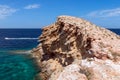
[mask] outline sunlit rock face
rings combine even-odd
[[[44,80],[120,80],[120,36],[104,28],[99,27],[85,20],[79,18],[68,16],[59,16],[56,22],[55,23],[44,28],[42,34],[39,39],[40,43],[33,51],[33,57],[37,59],[36,60],[38,64],[41,68],[41,73],[37,75],[39,75]]]

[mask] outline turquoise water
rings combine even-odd
[[[25,52],[31,50],[33,48],[38,45],[37,38],[40,34],[40,29],[0,29],[0,80],[34,80],[35,77],[38,72],[40,71],[35,63],[33,58],[28,54]],[[7,36],[7,40],[6,38]]]
[[[0,55],[0,80],[34,80],[34,77],[37,73],[37,67],[35,66],[34,65],[33,59],[31,58],[27,55],[23,54],[24,55],[18,54],[13,54],[6,51],[4,51],[2,52],[1,50]]]

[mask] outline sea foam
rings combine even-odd
[[[37,40],[39,38],[27,38],[29,37],[24,38],[20,37],[22,38],[10,38],[6,37],[3,39],[8,40]]]

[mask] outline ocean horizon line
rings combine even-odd
[[[41,28],[0,28],[1,29],[42,29],[44,27],[39,27]],[[108,28],[104,27],[102,28],[111,29],[120,29],[120,28]]]

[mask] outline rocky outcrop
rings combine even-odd
[[[99,27],[85,20],[79,18],[68,16],[59,16],[56,22],[55,23],[44,28],[42,34],[39,39],[40,43],[37,47],[38,48],[33,49],[33,57],[35,57],[39,66],[41,67],[41,71],[40,74],[37,74],[44,80],[120,80],[120,36],[104,28]]]

